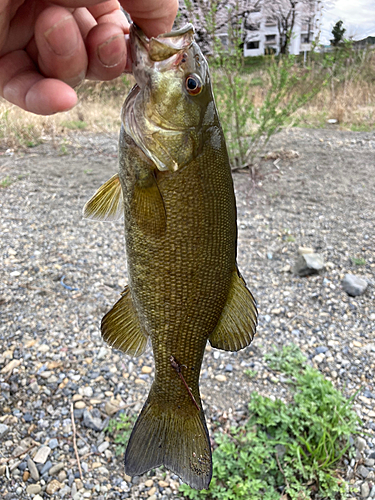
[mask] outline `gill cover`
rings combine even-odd
[[[173,172],[181,168],[198,155],[202,145],[203,130],[202,125],[204,113],[209,102],[213,100],[207,64],[199,48],[194,41],[194,29],[191,24],[182,29],[150,39],[136,26],[132,25],[130,31],[133,66],[133,72],[137,83],[123,105],[122,120],[126,132],[160,171],[168,170]]]

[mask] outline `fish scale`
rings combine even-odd
[[[194,41],[192,25],[151,40],[133,25],[130,30],[133,70],[137,83],[123,105],[119,150],[119,174],[105,183],[85,206],[84,215],[96,219],[113,219],[124,213],[126,249],[129,283],[118,301],[102,320],[102,336],[111,345],[130,355],[139,356],[145,349],[150,338],[155,360],[155,376],[149,395],[132,431],[125,455],[125,472],[129,475],[139,475],[162,464],[179,475],[184,482],[197,489],[208,488],[212,474],[211,448],[199,391],[199,377],[207,339],[214,348],[236,351],[249,345],[255,333],[257,314],[255,302],[237,268],[236,261],[237,232],[235,199],[229,161],[223,134],[214,102],[207,63]]]

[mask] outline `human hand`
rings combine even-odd
[[[38,114],[47,115],[70,109],[77,103],[77,96],[73,88],[85,79],[110,80],[131,69],[128,54],[126,36],[129,32],[129,25],[117,0],[53,0],[49,3],[45,0],[0,0],[0,95],[10,102],[28,111]],[[121,0],[121,5],[130,14],[133,21],[140,26],[148,36],[156,36],[171,29],[178,7],[178,0]]]

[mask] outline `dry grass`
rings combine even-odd
[[[120,126],[120,112],[122,104],[133,83],[132,77],[121,77],[111,82],[86,82],[78,89],[79,103],[73,110],[48,117],[39,116],[26,112],[0,99],[0,150],[32,147],[44,141],[52,141],[57,144],[76,130],[91,132],[112,133],[118,131]],[[291,118],[290,125],[295,125],[315,128],[328,126],[327,119],[336,119],[338,126],[345,130],[367,131],[375,129],[375,56],[373,52],[361,61],[344,66],[339,79],[335,75],[325,88]],[[255,107],[261,107],[267,90],[267,75],[263,68],[249,74],[249,90]],[[220,109],[220,100],[217,105]]]

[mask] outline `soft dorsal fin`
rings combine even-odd
[[[159,237],[164,234],[166,230],[167,222],[166,213],[164,203],[157,181],[153,172],[149,172],[146,176],[135,183],[132,201],[132,207],[137,224],[146,235]]]
[[[94,220],[105,221],[112,221],[120,219],[123,215],[124,211],[123,204],[123,195],[118,173],[115,174],[98,189],[91,199],[86,202],[83,211],[83,217]]]
[[[232,275],[232,279],[227,301],[223,309],[221,316],[215,329],[209,338],[211,345],[216,348],[231,351],[237,351],[249,345],[254,337],[257,323],[257,310],[255,301],[251,293],[247,288],[244,280],[236,268]]]
[[[147,343],[148,336],[143,330],[139,322],[132,300],[128,285],[124,291],[121,298],[106,315],[102,319],[101,327],[102,337],[109,345],[126,353],[132,356],[139,356],[145,351]]]

